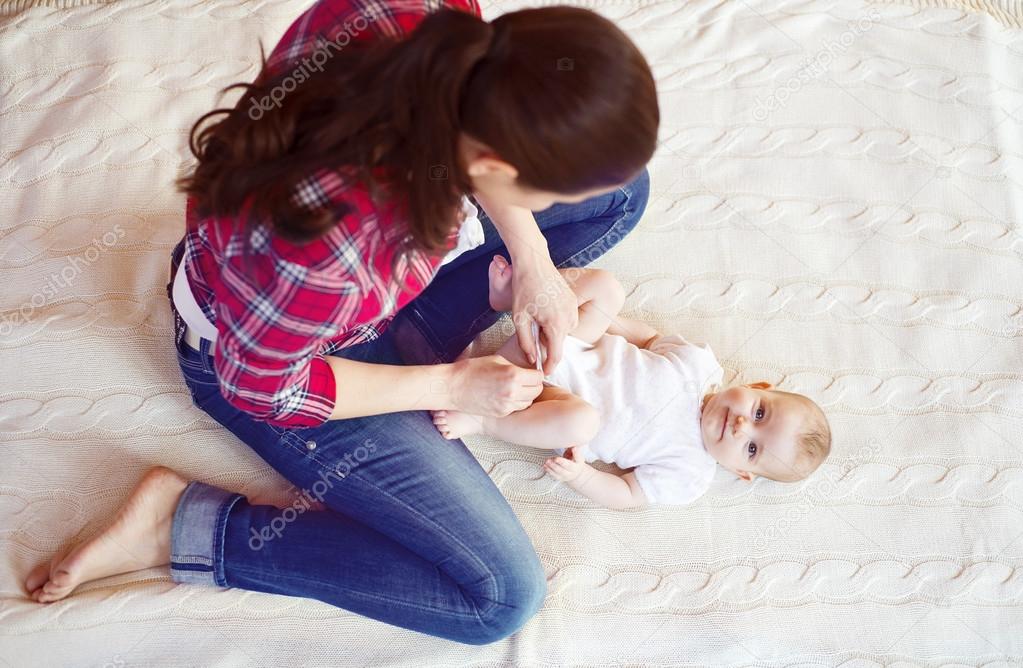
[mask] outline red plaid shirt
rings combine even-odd
[[[405,229],[391,207],[382,210],[371,201],[365,188],[345,178],[343,172],[321,169],[305,179],[295,193],[303,202],[318,205],[344,202],[353,209],[324,237],[301,246],[287,242],[265,227],[245,227],[246,206],[238,215],[199,218],[191,198],[187,201],[185,249],[189,283],[199,305],[218,332],[214,361],[221,393],[234,406],[260,420],[282,426],[315,426],[328,420],[336,401],[335,378],[324,356],[344,347],[374,339],[386,328],[394,313],[424,289],[434,276],[443,256],[415,252],[392,273],[391,262],[397,247],[395,232]],[[316,64],[350,42],[407,34],[429,13],[446,6],[481,15],[477,0],[320,0],[295,20],[268,58],[268,68],[276,74],[291,66],[297,85],[316,85]],[[244,234],[249,235],[250,257],[243,262]],[[451,247],[457,238],[457,229],[451,235]],[[333,41],[336,46],[324,46],[324,39]]]

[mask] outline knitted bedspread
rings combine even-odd
[[[1017,665],[1023,658],[1023,38],[1019,1],[869,3],[820,0],[591,0],[579,3],[615,20],[645,52],[658,78],[662,123],[647,213],[638,228],[595,265],[615,270],[628,291],[625,313],[714,348],[730,382],[767,381],[814,397],[830,415],[835,437],[831,459],[803,483],[743,482],[720,470],[709,493],[691,506],[617,512],[600,508],[541,473],[541,453],[489,439],[469,438],[468,445],[517,512],[546,568],[550,590],[543,609],[513,637],[477,648],[405,631],[315,601],[236,590],[174,585],[164,567],[88,583],[67,600],[44,606],[27,600],[19,587],[28,570],[62,546],[101,529],[146,468],[159,464],[260,501],[287,505],[297,491],[233,436],[192,405],[175,360],[165,285],[170,250],[183,233],[184,202],[171,183],[191,162],[186,133],[200,114],[222,104],[218,89],[257,75],[260,39],[270,48],[309,3],[289,0],[0,1],[0,137],[0,666],[592,666]],[[517,0],[484,3],[486,19],[528,5]],[[499,322],[481,341],[495,346],[508,330]]]

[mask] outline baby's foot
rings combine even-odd
[[[80,584],[96,579],[162,565],[169,563],[171,525],[178,500],[189,482],[168,468],[157,467],[148,471],[118,512],[113,522],[96,537],[75,547],[57,554],[53,559],[33,569],[24,583],[30,597],[41,603],[48,603],[66,597]]]
[[[511,283],[512,273],[512,267],[503,256],[495,255],[493,260],[489,267],[489,300],[492,309],[500,312],[509,311],[513,305],[513,296]]]
[[[448,440],[457,439],[467,435],[482,433],[484,429],[482,417],[454,410],[431,411],[433,422],[441,434]]]

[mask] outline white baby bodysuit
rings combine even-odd
[[[700,427],[701,400],[711,386],[722,384],[723,370],[709,347],[691,344],[679,335],[659,335],[649,345],[649,349],[640,348],[618,335],[605,334],[593,345],[571,336],[566,337],[562,360],[546,380],[570,391],[592,404],[601,414],[601,429],[587,447],[586,461],[600,460],[626,468],[635,467],[634,474],[650,504],[686,504],[701,496],[709,487],[716,471],[716,462],[704,448]]]

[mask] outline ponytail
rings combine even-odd
[[[280,90],[288,72],[270,73],[263,55],[261,75],[251,84],[237,83],[223,90],[244,89],[236,107],[215,109],[202,116],[192,127],[189,146],[199,162],[191,175],[178,180],[179,189],[194,198],[199,215],[235,215],[248,205],[247,224],[269,223],[279,235],[300,243],[327,233],[350,209],[345,205],[302,198],[304,180],[335,170],[365,184],[373,198],[403,207],[399,229],[384,230],[428,252],[440,252],[459,221],[461,196],[471,192],[471,183],[458,151],[460,132],[485,143],[519,171],[519,183],[533,188],[567,194],[622,183],[636,175],[651,157],[656,142],[658,112],[652,75],[640,52],[618,28],[592,11],[565,7],[550,7],[509,13],[489,22],[462,11],[444,9],[428,15],[404,40],[381,36],[368,43],[354,42],[335,52],[325,66],[260,113],[252,114],[252,103]],[[205,120],[221,115],[223,119],[199,130]]]

